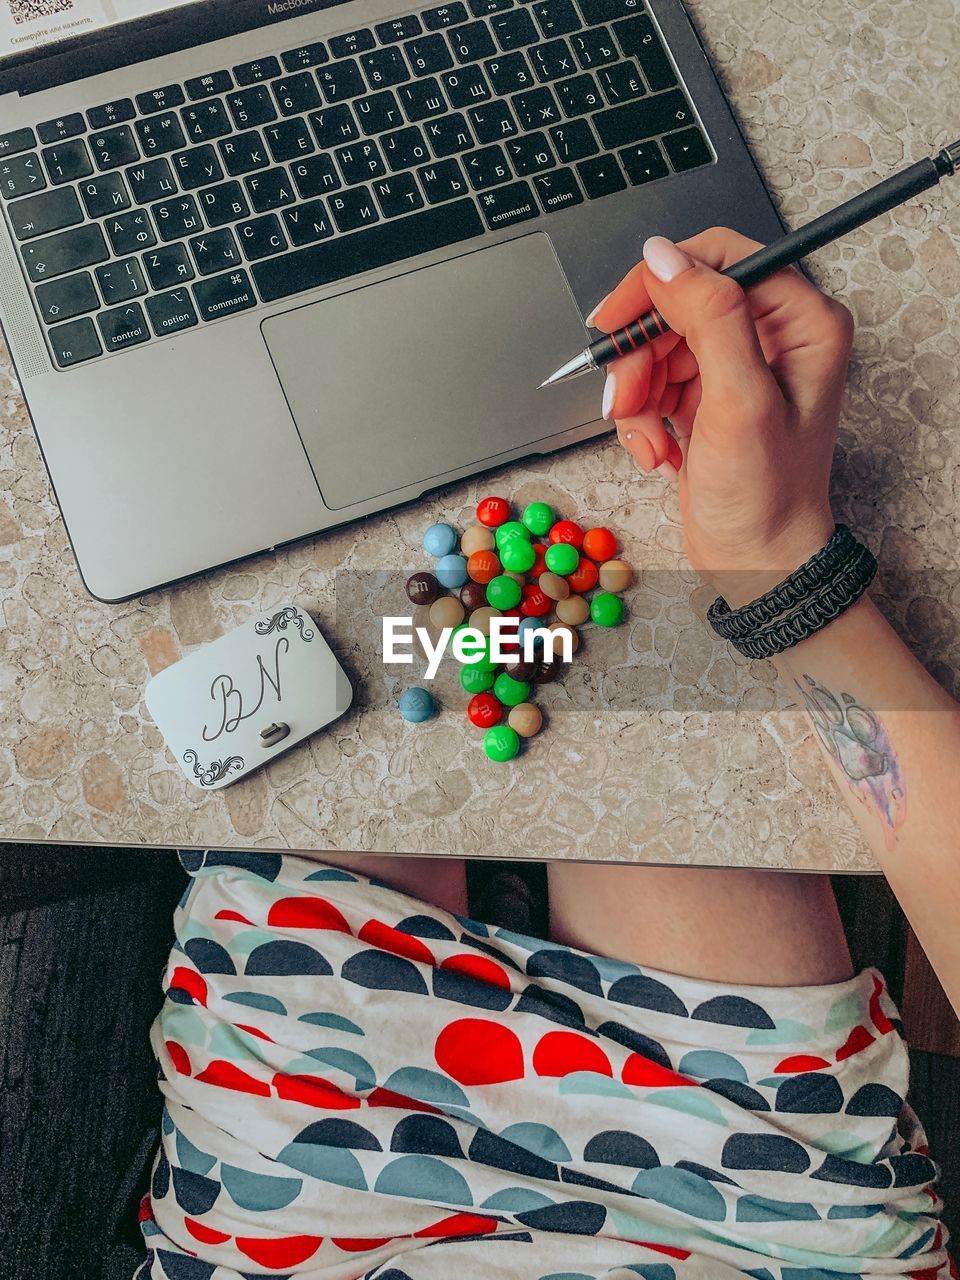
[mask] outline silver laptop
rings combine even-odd
[[[660,232],[679,238],[721,222],[768,241],[782,228],[679,0],[456,0],[428,7],[385,0],[7,0],[0,5],[0,289],[3,325],[84,583],[94,597],[115,601],[417,498],[429,490],[532,453],[546,453],[602,432],[597,376],[537,392],[537,384],[589,340],[581,318],[638,258],[643,237]]]

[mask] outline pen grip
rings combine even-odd
[[[671,332],[670,326],[658,310],[653,309],[637,320],[595,341],[588,347],[597,366],[602,366],[621,356],[624,356],[647,345],[663,334]]]

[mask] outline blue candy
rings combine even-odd
[[[454,554],[445,554],[438,561],[435,567],[435,576],[443,587],[450,589],[459,589],[467,582],[467,561],[462,555]]]
[[[542,618],[526,617],[519,622],[518,635],[522,647],[526,635],[538,629],[544,629],[546,624]],[[537,647],[542,646],[542,640],[536,640]]]
[[[401,716],[407,721],[413,723],[421,723],[427,720],[435,713],[435,702],[431,693],[423,687],[412,687],[405,690],[399,700],[399,708]]]
[[[429,527],[426,531],[423,538],[423,545],[428,554],[438,558],[446,556],[455,550],[458,542],[458,536],[456,532],[448,523],[438,523]]]

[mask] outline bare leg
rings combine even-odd
[[[396,889],[455,914],[467,915],[467,890],[464,859],[357,854],[346,852],[318,852],[301,855],[332,865],[382,879]]]
[[[554,862],[549,865],[551,939],[602,955],[680,975],[748,985],[785,986],[836,983],[852,976],[852,963],[828,877],[749,870],[634,866]]]

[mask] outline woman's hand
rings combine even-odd
[[[603,401],[604,417],[616,419],[619,440],[643,470],[678,471],[688,557],[735,606],[764,593],[826,543],[834,528],[827,491],[852,335],[851,314],[840,304],[827,298],[793,268],[745,291],[719,272],[761,246],[728,229],[712,229],[677,246],[658,236],[645,244],[644,258],[595,309],[588,322],[607,333],[628,323],[656,305],[675,332],[609,366]],[[678,440],[664,426],[668,417]]]

